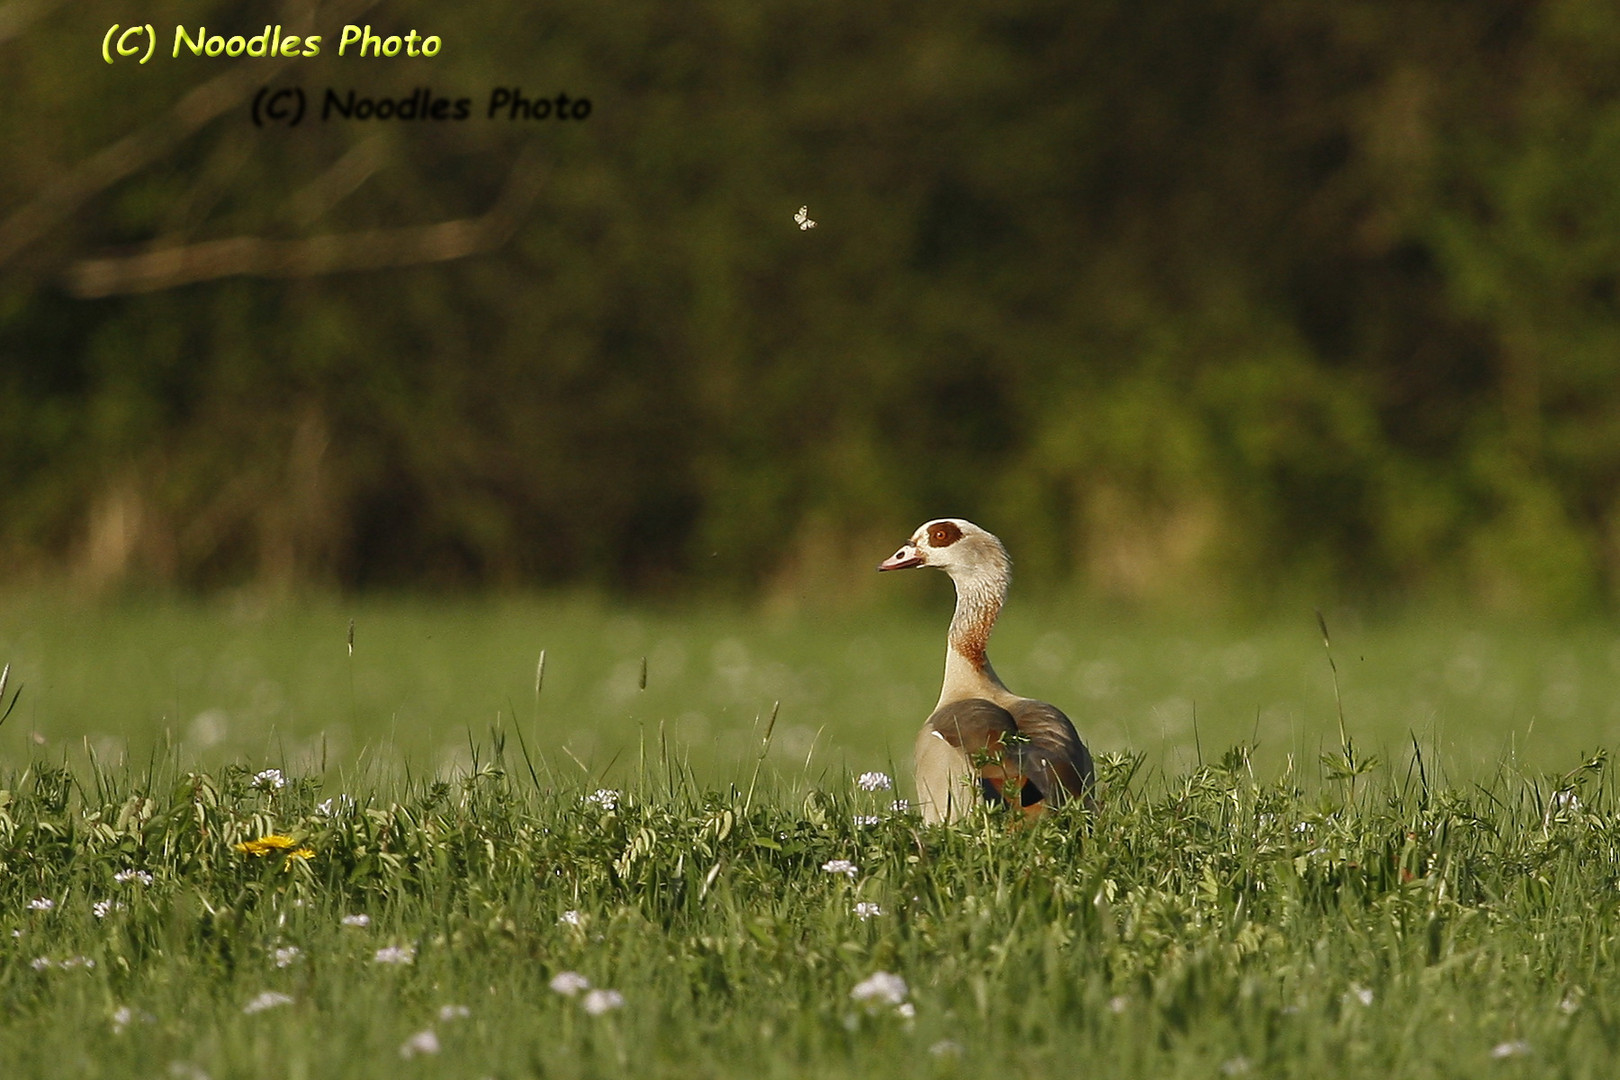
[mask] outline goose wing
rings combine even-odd
[[[977,776],[986,800],[1001,801],[1030,810],[1046,800],[1060,806],[1069,795],[1088,790],[1090,781],[1083,781],[1068,745],[1049,737],[1050,719],[1031,713],[1032,730],[1026,731],[1018,714],[985,699],[976,698],[947,703],[932,713],[919,738],[917,754],[919,789],[926,814],[945,805],[937,820],[949,820],[961,814],[972,800],[971,789],[952,782],[952,777]],[[1046,706],[1067,727],[1069,739],[1086,755],[1072,727],[1059,711]],[[1090,756],[1084,756],[1086,778],[1090,776]]]
[[[1070,797],[1082,797],[1088,806],[1093,805],[1092,790],[1095,780],[1094,764],[1090,753],[1078,735],[1071,721],[1062,711],[1047,703],[1030,699],[1022,699],[1012,705],[1008,711],[1023,739],[1013,745],[1021,754],[1020,771],[1037,785],[1054,807],[1062,805]]]

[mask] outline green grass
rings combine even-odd
[[[1609,1075],[1619,1046],[1620,811],[1600,747],[1615,717],[1613,634],[1604,627],[1486,627],[1443,619],[1332,627],[1354,762],[1339,748],[1333,686],[1312,615],[1261,627],[1164,626],[1079,611],[1009,612],[993,653],[1012,686],[1059,701],[1102,753],[1102,804],[1016,830],[996,814],[953,829],[929,829],[890,803],[910,793],[904,752],[936,692],[940,612],[788,619],[719,612],[628,612],[585,601],[393,602],[258,609],[172,602],[110,608],[25,597],[0,616],[0,650],[23,697],[0,731],[0,1076],[402,1077],[1099,1075],[1104,1077]],[[623,1006],[595,1016],[549,983],[566,971],[623,995]],[[903,977],[910,1014],[850,994],[878,971]],[[236,847],[283,834],[310,857]],[[897,790],[861,791],[856,773],[896,772]],[[439,1051],[402,1057],[402,1047],[429,1030]],[[544,694],[533,698],[539,649],[548,653]],[[350,616],[358,628],[352,669],[344,640]],[[377,961],[390,947],[409,951],[409,964]],[[267,992],[289,1000],[247,1012]]]
[[[1620,826],[1601,761],[1549,782],[1501,776],[1487,788],[1434,790],[1384,771],[1301,794],[1290,781],[1257,782],[1241,749],[1185,776],[1149,781],[1119,757],[1104,762],[1105,807],[1092,819],[1079,809],[1023,830],[992,814],[957,829],[926,828],[844,777],[830,787],[703,790],[661,761],[608,809],[577,784],[530,778],[508,751],[457,782],[343,783],[353,807],[313,780],[255,786],[249,769],[190,774],[162,763],[71,775],[43,764],[6,780],[0,809],[0,1075],[37,1077],[172,1076],[891,1076],[1088,1074],[1118,1076],[1612,1076],[1620,998],[1613,972]],[[622,995],[624,1006],[596,1017],[548,984],[569,970]],[[852,1000],[851,990],[880,970],[900,975],[913,1013]],[[234,845],[280,831],[313,854],[252,856]],[[430,1030],[440,1052],[402,1059],[403,1046]],[[247,1012],[264,993],[285,994],[285,1004]],[[387,948],[408,950],[411,963],[378,962]],[[151,884],[114,879],[126,869],[151,873]],[[853,877],[822,868],[836,858],[855,864]],[[862,921],[855,903],[877,903],[882,913]]]

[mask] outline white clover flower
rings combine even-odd
[[[822,869],[828,873],[837,874],[843,874],[850,878],[854,878],[859,872],[859,867],[848,859],[834,859],[823,864]]]
[[[1523,1040],[1515,1040],[1501,1043],[1494,1047],[1491,1052],[1491,1058],[1496,1059],[1530,1055],[1532,1049],[1529,1043]]]
[[[892,780],[890,776],[880,771],[869,771],[861,774],[857,779],[857,784],[863,791],[886,791],[892,789]]]
[[[136,869],[126,869],[113,874],[114,883],[123,884],[134,882],[147,887],[153,884],[154,878],[150,872]]]
[[[878,903],[863,901],[855,904],[853,910],[855,915],[863,921],[883,915],[883,911]]]
[[[470,1008],[464,1005],[448,1004],[441,1007],[438,1012],[439,1020],[446,1022],[470,1017]]]
[[[54,909],[55,905],[55,901],[48,897],[37,897],[28,902],[27,907],[29,910],[42,911],[50,911]]]
[[[549,986],[555,992],[562,995],[571,997],[590,988],[590,982],[586,977],[576,972],[564,971],[554,976],[550,981]]]
[[[862,815],[858,814],[853,816],[853,823],[857,828],[877,826],[881,820],[877,815]]]
[[[345,927],[351,927],[364,928],[369,926],[371,921],[369,915],[363,913],[359,914],[344,915],[341,919],[341,925]]]
[[[294,999],[288,995],[273,991],[267,991],[254,998],[243,1007],[243,1013],[251,1015],[271,1009],[291,1004]]]
[[[288,967],[303,956],[302,951],[298,946],[289,946],[277,948],[272,952],[276,968],[284,968]]]
[[[376,951],[373,962],[396,965],[406,965],[414,963],[415,951],[413,946],[388,946]]]
[[[560,924],[578,927],[584,925],[584,918],[578,910],[571,909],[563,912],[556,921]]]
[[[284,788],[286,781],[280,769],[270,768],[256,774],[251,783],[252,787],[268,791]]]
[[[604,989],[596,989],[588,992],[585,996],[582,1003],[586,1012],[594,1017],[622,1007],[625,1003],[622,994],[616,990]]]
[[[595,805],[606,811],[614,811],[621,796],[620,791],[602,788],[585,797],[585,803]]]
[[[899,1006],[904,1002],[909,992],[907,984],[901,976],[880,970],[856,985],[850,992],[850,997],[857,1002],[867,1002]]]
[[[400,1046],[400,1057],[408,1059],[418,1055],[436,1054],[440,1052],[440,1045],[435,1032],[431,1029],[426,1029],[411,1036]]]

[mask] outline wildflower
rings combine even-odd
[[[587,1013],[593,1016],[598,1016],[619,1008],[623,1007],[624,1001],[622,994],[615,990],[603,989],[596,989],[588,992],[583,1000],[583,1007]]]
[[[363,928],[369,926],[371,920],[367,914],[362,913],[342,916],[341,925],[347,927],[354,927]]]
[[[459,1019],[464,1019],[470,1016],[470,1009],[463,1005],[448,1004],[441,1007],[438,1013],[439,1019],[446,1022]]]
[[[857,779],[857,785],[864,791],[890,790],[892,786],[892,778],[885,773],[876,771],[863,772]]]
[[[53,966],[53,962],[49,958],[41,956],[31,961],[30,965],[36,972],[45,970]]]
[[[567,910],[562,913],[557,920],[559,924],[574,926],[578,927],[584,925],[584,919],[581,913],[577,910]]]
[[[828,873],[843,874],[850,878],[854,878],[859,872],[859,867],[848,859],[834,859],[823,864],[822,869]]]
[[[274,963],[277,968],[284,968],[288,967],[302,956],[302,950],[296,946],[287,946],[289,947],[276,948],[273,952]]]
[[[113,882],[120,884],[135,882],[144,886],[149,886],[153,884],[154,878],[150,872],[142,870],[126,869],[113,874]]]
[[[111,911],[122,910],[126,907],[123,903],[110,899],[103,899],[92,904],[92,913],[98,919],[104,919]]]
[[[247,1003],[243,1008],[243,1012],[250,1015],[293,1003],[293,998],[280,992],[268,991],[259,995]]]
[[[1496,1059],[1530,1055],[1531,1049],[1530,1044],[1522,1039],[1500,1043],[1491,1050],[1491,1058]]]
[[[307,847],[301,847],[294,838],[280,834],[271,834],[255,839],[234,844],[235,850],[248,854],[261,857],[276,851],[287,851],[288,858],[307,859],[313,857],[314,851]]]
[[[414,962],[415,949],[411,946],[388,946],[376,951],[373,962],[396,965],[406,965]]]
[[[903,1018],[909,1020],[914,1019],[916,1014],[915,1004],[909,1002],[903,1002],[896,1007],[896,1013]]]
[[[342,793],[327,799],[317,805],[318,812],[324,816],[330,817],[353,809],[355,805],[354,799],[348,795]]]
[[[963,1052],[963,1046],[954,1040],[944,1039],[932,1044],[927,1051],[933,1056],[941,1058],[959,1058]]]
[[[909,989],[904,979],[900,976],[880,970],[856,985],[850,992],[850,997],[857,1002],[870,1002],[897,1006],[902,1004],[909,993]]]
[[[1124,996],[1120,995],[1116,995],[1109,1000],[1108,1005],[1109,1010],[1116,1014],[1124,1013],[1129,1004],[1128,999]]]
[[[135,1018],[134,1010],[125,1005],[114,1010],[111,1017],[112,1026],[115,1034],[122,1032]]]
[[[853,816],[853,823],[858,828],[875,826],[879,824],[881,819],[875,815],[858,815]]]
[[[549,984],[551,989],[558,994],[572,997],[582,991],[589,989],[590,983],[586,977],[576,972],[566,971],[558,974],[551,979]]]
[[[587,796],[584,801],[588,804],[593,804],[606,811],[614,811],[620,798],[620,791],[602,788]]]
[[[431,1029],[426,1029],[409,1037],[400,1048],[400,1057],[408,1059],[420,1054],[436,1054],[440,1052],[440,1045],[435,1032]]]
[[[863,901],[855,904],[853,910],[855,915],[863,921],[883,915],[880,904]]]
[[[1248,1059],[1242,1056],[1238,1056],[1228,1060],[1221,1065],[1221,1070],[1224,1075],[1231,1076],[1244,1075],[1250,1071],[1251,1065]]]
[[[285,786],[286,782],[281,770],[272,768],[261,771],[254,776],[251,786],[265,791],[278,790]]]
[[[891,812],[901,814],[908,813],[911,809],[909,800],[903,799],[897,799],[891,803]]]
[[[1571,993],[1565,995],[1559,1004],[1558,1008],[1567,1015],[1571,1015],[1580,1009],[1581,1003],[1578,993]]]
[[[79,955],[63,959],[58,966],[65,970],[80,968],[88,970],[96,968],[96,960],[87,956]]]
[[[1351,996],[1357,1000],[1364,1006],[1370,1006],[1374,1000],[1374,995],[1373,990],[1352,985],[1349,992]]]
[[[29,910],[44,911],[50,911],[54,909],[55,905],[55,901],[48,897],[38,897],[28,901],[27,907]]]

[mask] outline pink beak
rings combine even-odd
[[[923,557],[913,544],[905,544],[893,555],[876,567],[880,571],[887,571],[911,568],[923,565],[924,561]]]

